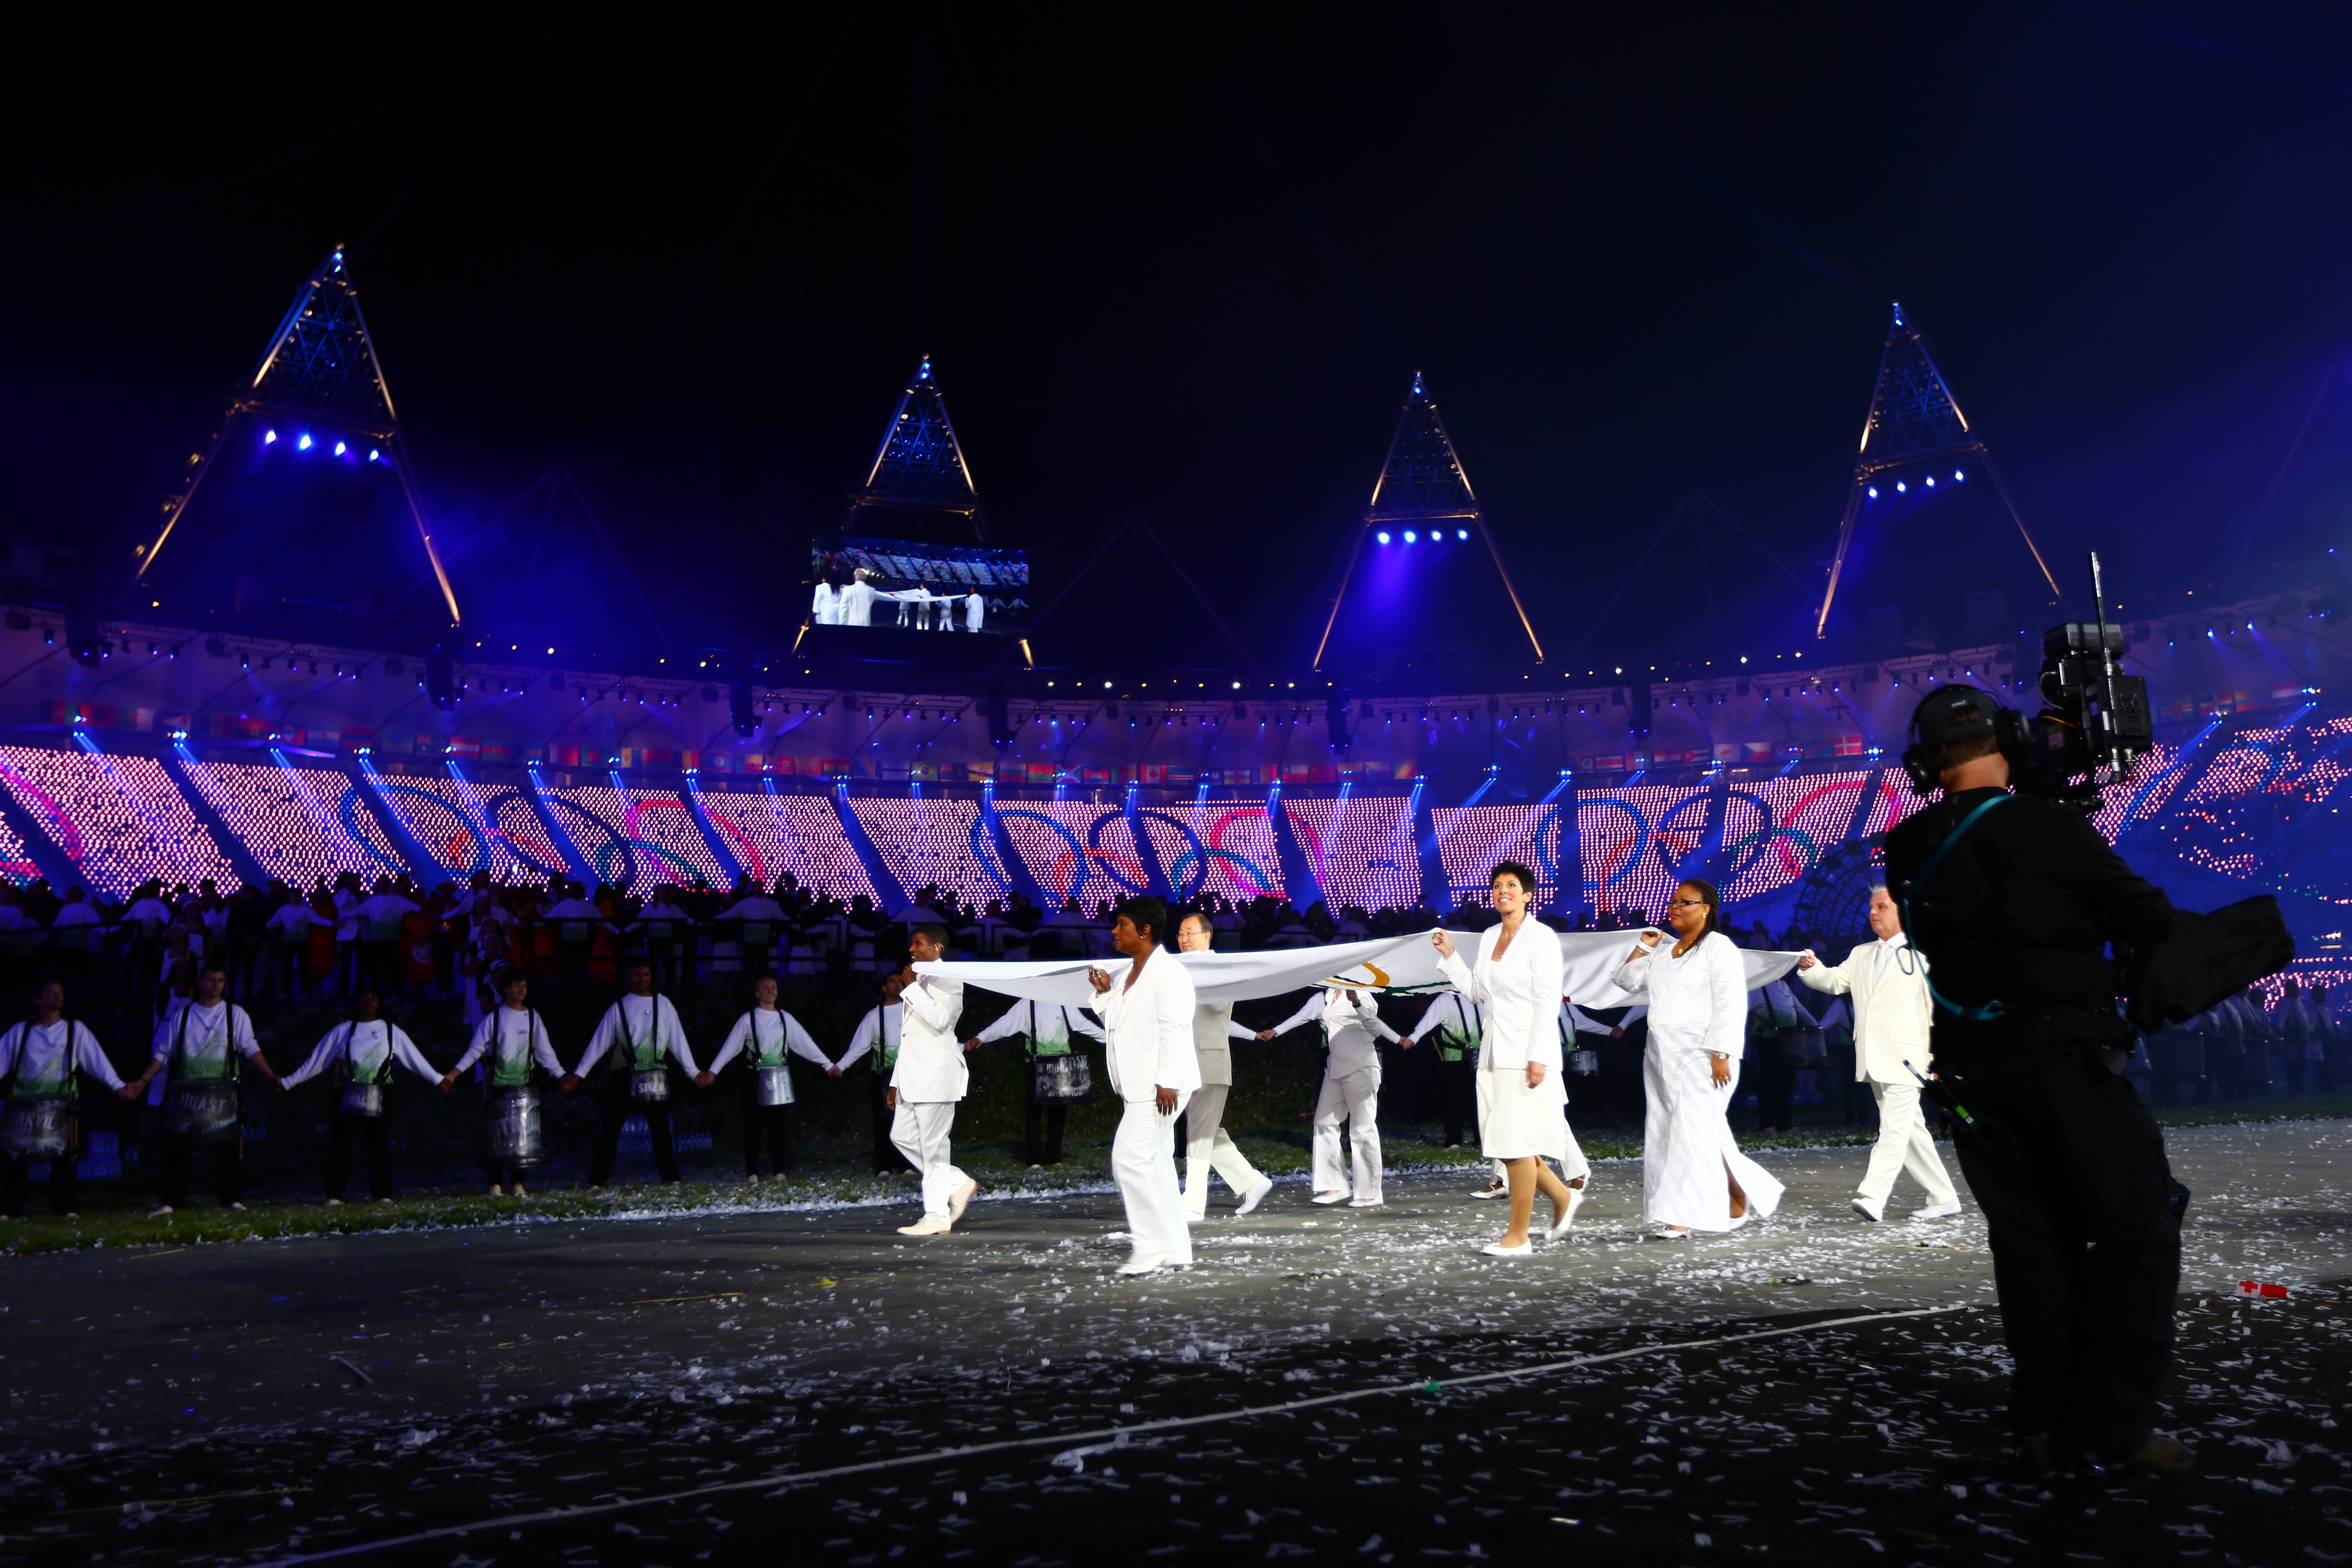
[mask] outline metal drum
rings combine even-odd
[[[9,1099],[0,1115],[0,1152],[12,1158],[53,1159],[66,1157],[74,1141],[73,1100],[64,1096],[24,1096]]]
[[[763,1108],[791,1105],[795,1100],[788,1066],[755,1067],[755,1103]]]
[[[630,1094],[632,1099],[640,1102],[660,1102],[668,1100],[668,1079],[667,1068],[657,1068],[632,1071],[630,1078]]]
[[[1598,1074],[1600,1068],[1597,1051],[1591,1049],[1580,1049],[1570,1054],[1567,1062],[1567,1070],[1571,1076],[1593,1076]]]
[[[233,1081],[173,1084],[165,1110],[165,1130],[173,1142],[186,1146],[231,1142],[240,1137],[239,1091]]]
[[[1091,1066],[1088,1057],[1075,1051],[1066,1055],[1041,1057],[1033,1061],[1033,1099],[1042,1102],[1067,1102],[1087,1100],[1092,1092]]]
[[[520,1169],[540,1165],[544,1160],[543,1125],[538,1092],[534,1087],[528,1085],[493,1091],[488,1105],[487,1163],[502,1168]]]
[[[339,1113],[344,1116],[380,1117],[383,1114],[383,1097],[382,1085],[376,1083],[350,1082],[343,1088]]]

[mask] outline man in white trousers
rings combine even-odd
[[[915,974],[899,993],[903,1015],[899,1048],[885,1100],[893,1116],[891,1140],[919,1174],[924,1215],[916,1224],[899,1227],[899,1234],[919,1237],[946,1234],[961,1216],[978,1184],[950,1162],[950,1134],[957,1105],[967,1090],[969,1073],[955,1029],[962,1006],[962,983]],[[910,933],[910,959],[915,963],[941,958],[949,933],[939,924],[923,924]]]
[[[1165,902],[1153,896],[1130,898],[1119,906],[1112,932],[1115,944],[1131,963],[1118,984],[1098,967],[1088,970],[1108,1037],[1107,1055],[1111,1082],[1124,1107],[1111,1150],[1112,1171],[1126,1209],[1132,1251],[1121,1275],[1147,1275],[1167,1268],[1189,1268],[1192,1261],[1192,1241],[1173,1156],[1171,1120],[1181,1113],[1201,1082],[1193,1039],[1196,995],[1190,973],[1158,944],[1167,923]]]
[[[1911,1217],[1923,1221],[1957,1215],[1961,1205],[1921,1113],[1918,1079],[1912,1072],[1928,1073],[1932,1005],[1922,957],[1906,943],[1899,910],[1884,884],[1872,888],[1867,918],[1877,941],[1855,947],[1840,966],[1824,966],[1809,949],[1799,958],[1799,979],[1815,990],[1849,996],[1853,1010],[1856,1078],[1868,1082],[1878,1107],[1881,1127],[1852,1207],[1867,1221],[1881,1221],[1898,1171],[1906,1169],[1925,1190],[1929,1202]]]
[[[1292,1017],[1256,1037],[1263,1042],[1310,1020],[1321,1020],[1328,1052],[1326,1074],[1314,1113],[1311,1163],[1315,1204],[1328,1205],[1344,1201],[1360,1209],[1382,1205],[1382,1160],[1377,1118],[1381,1071],[1375,1037],[1395,1041],[1402,1038],[1380,1019],[1376,1001],[1370,992],[1335,986],[1316,992]],[[1352,1158],[1352,1173],[1340,1161],[1340,1126],[1347,1123]]]
[[[1185,1110],[1186,1155],[1183,1193],[1189,1219],[1195,1223],[1205,1221],[1209,1174],[1213,1169],[1241,1199],[1235,1215],[1251,1214],[1272,1191],[1273,1183],[1251,1165],[1221,1124],[1233,1081],[1231,1039],[1255,1040],[1255,1033],[1232,1022],[1232,1002],[1198,1003],[1192,1026],[1201,1084]],[[1212,952],[1213,929],[1207,914],[1193,910],[1180,918],[1177,932],[1178,950],[1188,953]]]

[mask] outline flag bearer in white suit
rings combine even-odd
[[[1481,1249],[1489,1256],[1523,1258],[1533,1251],[1528,1234],[1534,1194],[1539,1186],[1553,1204],[1554,1216],[1547,1239],[1558,1240],[1570,1226],[1591,1170],[1566,1122],[1565,1067],[1557,1019],[1564,982],[1562,948],[1550,930],[1528,916],[1535,874],[1516,861],[1503,861],[1490,873],[1490,902],[1502,920],[1480,935],[1474,965],[1464,962],[1443,928],[1433,933],[1443,973],[1462,993],[1486,1007],[1486,1022],[1481,1039],[1477,1091],[1483,1153],[1504,1163],[1510,1183],[1510,1215],[1505,1236]],[[1547,1161],[1558,1161],[1567,1181],[1554,1174]]]
[[[1264,1042],[1310,1020],[1321,1020],[1328,1051],[1326,1074],[1314,1113],[1311,1164],[1315,1204],[1328,1205],[1348,1201],[1354,1207],[1379,1207],[1383,1202],[1381,1152],[1377,1121],[1381,1069],[1375,1038],[1402,1039],[1381,1018],[1371,993],[1334,986],[1317,993],[1289,1019],[1257,1036]],[[1352,1176],[1340,1159],[1340,1126],[1346,1122],[1352,1153]]]
[[[1100,969],[1088,969],[1108,1037],[1107,1056],[1111,1082],[1124,1107],[1111,1150],[1112,1170],[1126,1208],[1133,1254],[1118,1272],[1134,1276],[1192,1265],[1192,1251],[1186,1211],[1174,1162],[1171,1123],[1202,1085],[1193,1034],[1197,1000],[1192,976],[1159,942],[1167,922],[1165,902],[1146,895],[1121,903],[1112,931],[1115,945],[1131,960],[1127,973],[1117,984]]]
[[[1232,1002],[1197,1004],[1192,1028],[1201,1084],[1187,1107],[1184,1120],[1187,1147],[1183,1195],[1191,1222],[1205,1220],[1209,1173],[1213,1169],[1240,1198],[1236,1216],[1253,1212],[1272,1191],[1273,1183],[1253,1167],[1223,1129],[1223,1116],[1233,1082],[1231,1039],[1256,1039],[1255,1033],[1232,1021]],[[1213,951],[1213,928],[1208,915],[1194,910],[1181,917],[1177,933],[1178,949],[1188,953]]]
[[[969,1075],[964,1048],[954,1032],[963,1005],[963,983],[919,974],[902,989],[903,1034],[885,1101],[893,1112],[892,1141],[920,1175],[924,1215],[919,1222],[899,1229],[904,1236],[944,1235],[962,1215],[978,1184],[950,1163],[950,1134],[957,1105],[967,1090]],[[936,961],[943,955],[948,933],[942,925],[916,926],[910,936],[910,958],[916,963]]]
[[[1898,909],[1884,885],[1871,889],[1868,919],[1877,941],[1855,947],[1842,965],[1826,966],[1808,949],[1799,960],[1799,979],[1814,990],[1849,997],[1854,1013],[1856,1079],[1868,1083],[1879,1110],[1880,1131],[1852,1206],[1868,1221],[1880,1221],[1898,1172],[1907,1169],[1929,1199],[1912,1217],[1924,1220],[1956,1216],[1961,1205],[1922,1115],[1917,1077],[1928,1073],[1932,1005],[1922,957],[1907,945]]]

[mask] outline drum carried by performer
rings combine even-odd
[[[967,1052],[992,1041],[1018,1036],[1024,1041],[1026,1060],[1024,1162],[1034,1169],[1060,1163],[1068,1106],[1090,1098],[1092,1092],[1091,1060],[1084,1052],[1073,1049],[1073,1033],[1104,1043],[1108,1035],[1087,1011],[1055,1004],[1020,1000],[995,1021],[963,1042]]]
[[[750,1069],[744,1150],[747,1181],[755,1184],[760,1180],[759,1157],[763,1133],[769,1148],[772,1175],[780,1176],[796,1163],[789,1144],[789,1108],[796,1101],[787,1056],[797,1055],[832,1072],[835,1065],[820,1049],[796,1017],[778,1006],[778,983],[772,975],[761,975],[753,983],[753,1006],[738,1020],[710,1064],[695,1080],[706,1089],[735,1057],[742,1054]]]
[[[477,1026],[467,1050],[441,1082],[447,1090],[467,1068],[478,1066],[488,1109],[486,1166],[488,1196],[526,1195],[522,1173],[544,1163],[545,1151],[541,1101],[533,1078],[534,1065],[557,1079],[564,1075],[541,1018],[527,1003],[529,982],[522,970],[509,968],[498,973],[500,1005]]]
[[[50,1206],[60,1217],[74,1218],[76,1166],[80,1153],[79,1120],[76,1113],[76,1072],[102,1081],[124,1101],[135,1100],[140,1092],[122,1082],[86,1025],[64,1017],[65,991],[61,982],[52,979],[41,984],[31,1017],[0,1035],[0,1080],[9,1090],[0,1115],[0,1215],[15,1217],[26,1206],[30,1162],[46,1159],[50,1164]]]
[[[446,1082],[399,1026],[383,1018],[375,984],[362,981],[354,994],[351,1018],[328,1029],[309,1058],[281,1081],[289,1090],[311,1079],[332,1072],[338,1084],[338,1106],[334,1116],[325,1193],[329,1206],[341,1205],[356,1144],[364,1140],[369,1159],[371,1196],[383,1205],[394,1201],[384,1090],[395,1061],[427,1081],[442,1085],[446,1093]]]
[[[657,1171],[664,1184],[682,1180],[676,1157],[666,1057],[672,1058],[691,1078],[698,1073],[677,1014],[668,998],[655,993],[651,962],[637,956],[626,967],[627,992],[605,1012],[573,1072],[562,1080],[563,1090],[570,1093],[610,1049],[617,1061],[588,1182],[591,1190],[601,1188],[612,1176],[622,1131],[631,1114],[644,1117]]]

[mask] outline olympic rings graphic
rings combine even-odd
[[[356,782],[346,784],[338,803],[337,813],[340,823],[352,841],[377,865],[395,873],[404,873],[409,869],[400,858],[387,851],[377,843],[383,835],[381,827],[370,818],[363,828],[358,793],[360,786]],[[384,788],[395,793],[400,788],[385,780]]]
[[[1182,836],[1188,846],[1186,852],[1200,868],[1200,877],[1189,889],[1171,866],[1164,868],[1171,889],[1181,901],[1188,901],[1199,893],[1205,882],[1209,868],[1205,858],[1206,847],[1192,827],[1175,816],[1163,810],[1146,808],[1136,811],[1134,816],[1139,831],[1145,820],[1154,820],[1164,823]]]
[[[1064,864],[1070,865],[1072,879],[1066,889],[1040,886],[1058,904],[1077,896],[1083,889],[1089,868],[1087,847],[1067,826],[1048,815],[1024,807],[997,808],[993,816],[1000,823],[1016,819],[1033,820],[1044,825],[1066,842],[1068,853],[1053,868],[1057,876]],[[992,844],[989,844],[986,827],[987,816],[975,816],[971,834],[972,851],[984,870],[1009,892],[1013,890],[1007,876],[998,868]]]
[[[1560,880],[1560,839],[1565,831],[1566,818],[1560,806],[1555,805],[1542,807],[1528,837],[1539,879],[1555,884]]]
[[[1207,877],[1206,863],[1213,860],[1241,868],[1249,877],[1253,885],[1244,884],[1229,871],[1224,874],[1234,887],[1255,896],[1273,895],[1276,890],[1276,883],[1267,879],[1262,868],[1241,855],[1209,847],[1196,853],[1188,849],[1169,868],[1171,885],[1182,886],[1186,869],[1198,861],[1202,866],[1201,881],[1193,884],[1194,894]]]
[[[1606,888],[1622,880],[1637,868],[1648,845],[1651,831],[1650,825],[1642,812],[1631,804],[1614,796],[1601,796],[1579,803],[1580,812],[1584,805],[1612,807],[1622,812],[1633,820],[1635,837],[1632,849],[1601,879],[1596,880],[1588,870],[1583,881],[1587,888]]]
[[[83,864],[86,855],[86,845],[78,828],[68,817],[62,806],[52,797],[15,767],[0,763],[0,776],[5,776],[21,795],[29,796],[47,819],[47,828],[70,861],[78,867]]]
[[[1122,810],[1109,810],[1097,816],[1087,833],[1087,857],[1097,863],[1099,870],[1134,895],[1150,893],[1150,876],[1139,855],[1104,849],[1098,842],[1104,827],[1114,821],[1124,824],[1129,820]],[[1122,862],[1133,868],[1134,876],[1132,880],[1118,868]],[[1062,866],[1058,860],[1055,868],[1057,875]]]
[[[492,869],[493,858],[488,847],[489,833],[467,813],[430,791],[379,775],[376,786],[387,796],[407,796],[458,816],[470,831],[473,851],[471,866],[460,866],[436,858],[436,863],[469,875]],[[373,849],[368,838],[356,830],[350,810],[359,785],[346,785],[344,824],[363,847]],[[421,820],[412,815],[408,820],[412,834],[424,843],[423,835],[416,833]],[[429,853],[432,846],[425,844]]]
[[[504,844],[507,851],[515,860],[532,872],[544,876],[569,876],[569,867],[560,863],[549,864],[524,848],[525,837],[497,827],[501,813],[510,805],[520,809],[529,827],[529,838],[533,841],[544,841],[545,831],[520,789],[509,789],[500,794],[484,797],[484,808],[488,816],[491,833]],[[543,846],[551,853],[555,852],[551,842]]]
[[[699,873],[690,862],[656,844],[635,837],[625,839],[615,836],[597,849],[591,858],[600,880],[625,889],[628,883],[615,881],[609,868],[615,854],[643,849],[675,867],[685,880],[690,883]],[[635,873],[635,857],[632,853],[629,862],[632,881]]]

